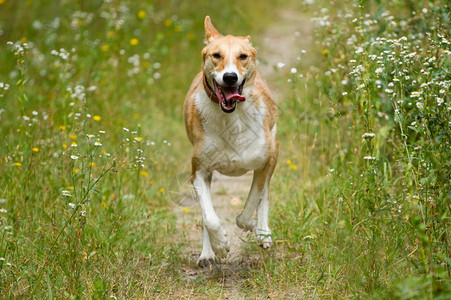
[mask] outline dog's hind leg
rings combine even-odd
[[[221,258],[225,258],[230,249],[230,243],[226,236],[226,233],[221,225],[219,217],[216,214],[211,200],[210,191],[211,180],[212,174],[200,171],[196,171],[194,176],[193,185],[202,211],[203,225],[203,245],[202,252],[197,263],[201,267],[206,266],[213,262],[216,256]]]
[[[269,188],[270,180],[276,164],[276,159],[270,158],[264,168],[259,170],[255,170],[251,189],[249,193],[248,199],[242,212],[236,219],[237,225],[244,230],[254,230],[255,226],[255,222],[253,218],[254,213],[258,207],[257,218],[257,226],[255,232],[258,240],[264,248],[270,247],[272,242],[271,237],[271,232],[268,225],[269,195]]]

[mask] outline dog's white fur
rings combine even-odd
[[[278,144],[276,137],[276,128],[277,108],[270,92],[256,67],[255,57],[256,53],[250,42],[250,37],[222,36],[212,25],[208,15],[205,20],[206,41],[207,45],[202,52],[204,60],[202,70],[195,78],[186,97],[184,106],[185,122],[188,136],[194,147],[192,159],[192,181],[202,211],[203,225],[203,248],[197,264],[202,267],[214,263],[216,256],[223,258],[227,256],[230,246],[229,240],[213,207],[211,199],[210,187],[213,170],[229,176],[240,176],[250,170],[254,170],[254,177],[248,199],[242,212],[236,219],[237,225],[244,230],[254,230],[263,248],[271,247],[271,232],[268,225],[269,193],[269,183],[277,160]],[[207,82],[213,86],[215,81],[221,87],[228,84],[223,80],[224,74],[232,72],[238,76],[235,86],[243,85],[242,94],[247,100],[235,104],[237,109],[228,114],[220,108],[220,104],[214,102],[210,99],[203,82],[205,76]],[[221,53],[221,59],[216,59],[213,54]],[[256,225],[253,216],[257,210],[257,220]],[[239,56],[243,53],[247,55],[245,59]]]

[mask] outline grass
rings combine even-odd
[[[284,93],[279,102],[278,136],[282,146],[272,185],[271,223],[276,241],[273,249],[265,252],[250,242],[247,251],[259,257],[233,276],[223,273],[186,282],[182,269],[189,264],[185,249],[189,246],[180,237],[168,192],[176,175],[188,169],[189,145],[183,129],[182,102],[194,74],[199,71],[203,36],[202,16],[210,14],[217,27],[236,34],[252,34],[255,45],[263,44],[262,30],[277,19],[277,10],[287,8],[284,1],[261,2],[256,10],[252,1],[204,1],[195,6],[182,1],[136,3],[92,1],[64,2],[0,0],[0,113],[2,142],[0,149],[0,294],[7,298],[183,298],[265,298],[349,298],[444,299],[450,297],[450,141],[451,102],[449,97],[450,67],[449,4],[445,1],[418,2],[386,1],[290,3],[290,9],[313,19],[315,43],[297,51],[301,59],[275,71],[273,86]]]

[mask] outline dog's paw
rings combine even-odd
[[[228,253],[230,250],[230,243],[226,236],[226,235],[225,231],[221,229],[222,230],[213,231],[209,231],[209,236],[211,245],[214,252],[219,258],[226,258]]]
[[[236,219],[236,223],[238,227],[245,231],[253,231],[254,229],[256,224],[254,219],[252,218],[247,218],[243,217],[243,214],[240,214]]]
[[[201,268],[209,267],[210,265],[214,265],[215,263],[215,259],[213,255],[213,257],[209,257],[203,256],[201,255],[197,261],[197,265]]]
[[[260,245],[263,249],[267,249],[271,247],[272,245],[272,241],[271,232],[268,230],[258,230],[257,228],[256,232],[256,236],[257,240],[260,244]]]

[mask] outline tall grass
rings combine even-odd
[[[0,146],[0,294],[5,297],[74,298],[223,297],[320,297],[445,298],[451,291],[449,251],[450,156],[449,41],[449,6],[446,2],[396,2],[326,3],[310,1],[290,3],[289,8],[315,21],[315,44],[298,50],[300,61],[275,72],[272,86],[286,92],[280,101],[279,132],[281,155],[272,186],[271,224],[274,230],[275,246],[266,252],[249,243],[247,251],[258,256],[232,277],[224,273],[185,282],[182,269],[188,264],[185,249],[188,245],[174,237],[179,235],[168,195],[171,181],[187,166],[188,142],[183,131],[182,102],[193,76],[199,71],[203,36],[203,17],[208,14],[224,33],[251,34],[257,47],[262,40],[258,33],[277,19],[277,9],[288,9],[284,1],[259,2],[258,8],[253,1],[202,1],[195,5],[186,1],[78,1],[0,1],[0,131],[2,139]]]

